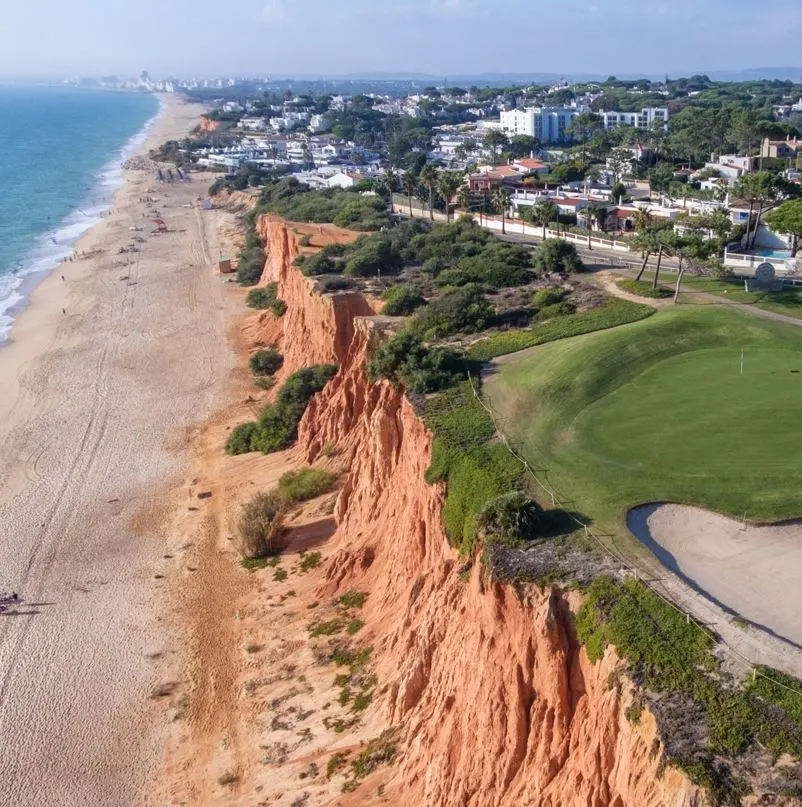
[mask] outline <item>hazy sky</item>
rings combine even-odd
[[[277,77],[293,74],[328,75],[370,71],[423,72],[438,75],[491,72],[650,73],[792,65],[802,61],[802,2],[798,0],[491,0],[16,0],[0,0],[0,75],[137,73],[145,68],[155,75],[267,74]]]

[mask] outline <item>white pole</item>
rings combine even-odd
[[[742,349],[741,353],[740,368],[740,372],[741,376],[743,376],[744,366],[744,352]]]

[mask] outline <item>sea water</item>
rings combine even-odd
[[[140,147],[160,107],[155,95],[107,92],[66,87],[40,87],[0,86],[0,344],[8,337],[14,313],[22,305],[34,281],[70,255],[78,238],[101,219],[101,214],[109,208],[113,192],[121,183],[122,163]]]

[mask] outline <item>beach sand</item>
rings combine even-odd
[[[170,712],[158,691],[169,692],[173,682],[164,679],[182,654],[164,627],[161,611],[165,590],[177,561],[169,556],[166,527],[184,470],[193,428],[224,402],[235,357],[226,335],[230,313],[242,305],[242,292],[217,275],[216,262],[234,226],[231,212],[201,210],[196,199],[206,194],[210,177],[192,174],[192,182],[160,185],[150,171],[125,171],[125,184],[115,196],[112,213],[81,240],[76,249],[93,256],[62,265],[40,284],[14,326],[11,344],[0,348],[0,587],[17,590],[23,601],[14,613],[0,614],[0,805],[110,807],[143,803],[145,788],[158,765]],[[196,123],[202,108],[170,98],[144,149],[185,134]],[[149,189],[171,232],[155,236],[143,199]],[[138,254],[117,254],[135,235],[145,239]]]

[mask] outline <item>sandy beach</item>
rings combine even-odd
[[[159,185],[151,171],[127,171],[110,215],[83,238],[76,250],[89,256],[63,265],[37,286],[26,310],[16,319],[11,343],[0,348],[0,589],[16,589],[23,600],[16,612],[0,615],[0,804],[33,807],[72,805],[111,807],[143,803],[145,788],[158,763],[169,714],[157,694],[181,653],[171,644],[160,609],[172,565],[166,534],[171,500],[183,476],[192,429],[222,403],[235,357],[227,338],[228,316],[243,296],[216,273],[216,262],[234,225],[232,213],[201,210],[196,199],[206,193],[210,177],[192,174],[192,182]],[[201,108],[170,97],[143,150],[187,133],[197,122]],[[152,196],[170,231],[154,236],[145,197]],[[120,247],[142,237],[139,252],[119,254]]]

